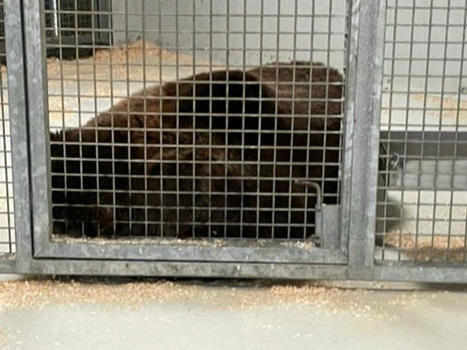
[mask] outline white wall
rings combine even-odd
[[[289,60],[294,58],[294,50],[297,59],[322,61],[339,68],[343,67],[343,59],[346,0],[113,0],[114,39],[116,44],[141,37],[144,27],[146,38],[165,48],[185,54],[196,55],[196,59],[207,60],[211,52],[214,61],[223,64],[229,63],[235,65],[244,64],[251,65],[277,60]],[[430,13],[429,7],[432,0],[416,0],[416,11],[412,11],[414,0],[397,0],[398,10],[394,11],[395,0],[382,0],[388,3],[386,40],[395,39],[398,44],[386,43],[386,55],[398,57],[394,67],[394,74],[405,75],[409,73],[409,58],[421,59],[412,62],[411,75],[425,75],[427,71],[427,58],[431,58],[428,69],[429,75],[440,75],[444,72],[449,76],[444,82],[445,91],[453,93],[458,91],[461,68],[464,64],[463,86],[467,86],[467,59],[461,60],[466,0],[451,0],[449,12],[445,0],[434,1],[434,10]],[[411,89],[423,89],[427,80],[423,78],[413,78],[411,82]],[[436,91],[441,90],[442,79],[432,77],[427,84]],[[394,84],[402,88],[408,85],[407,77],[394,78]],[[392,71],[392,62],[387,61],[385,67],[387,73]],[[128,3],[128,20],[125,19],[125,1]],[[413,48],[406,42],[413,36]],[[445,53],[449,63],[444,65],[443,60]],[[390,86],[390,80],[385,78],[385,86]],[[311,13],[315,13],[314,24],[310,17]],[[467,45],[464,45],[464,54],[467,58]],[[407,25],[413,21],[417,24],[413,27]],[[328,20],[331,13],[338,16]],[[262,58],[258,51],[262,45]],[[244,23],[244,13],[249,16]],[[212,25],[213,35],[208,35]],[[304,17],[294,18],[295,13]],[[265,14],[261,24],[261,13]],[[393,23],[398,25],[394,32]],[[126,25],[130,32],[125,34]],[[293,32],[299,33],[294,39]],[[279,24],[277,17],[281,13]],[[329,48],[336,51],[327,52]],[[212,23],[209,16],[212,12]],[[448,43],[443,43],[447,37]]]
[[[213,60],[221,64],[252,65],[274,61],[278,59],[283,60],[300,59],[327,62],[336,67],[342,68],[344,59],[344,44],[346,0],[278,0],[229,0],[135,0],[128,1],[129,22],[125,22],[125,0],[113,0],[115,44],[134,40],[142,35],[143,25],[148,39],[167,49],[174,50],[178,47],[179,52],[183,54],[195,55],[196,59],[207,60],[211,52]],[[126,36],[125,29],[128,25],[130,33]],[[315,12],[314,22],[309,16]],[[262,45],[262,57],[258,54]],[[337,16],[330,19],[330,13]],[[331,29],[333,34],[327,35]],[[248,16],[245,22],[245,12]],[[299,33],[294,37],[293,32]],[[281,14],[279,21],[277,14]]]
[[[459,81],[461,70],[463,64],[463,85],[467,85],[467,46],[464,41],[466,3],[465,0],[450,0],[450,10],[447,9],[448,1],[433,1],[433,11],[430,11],[430,0],[417,0],[415,12],[413,8],[413,0],[397,0],[398,10],[394,10],[394,0],[387,0],[389,4],[386,19],[386,56],[396,58],[394,69],[395,75],[408,75],[410,70],[411,76],[424,76],[428,74],[433,77],[427,81],[430,90],[441,91],[443,80],[436,76],[445,75],[444,88],[447,92],[457,93],[459,88]],[[423,77],[414,77],[411,81],[411,90],[424,90],[426,81]],[[407,88],[408,82],[406,78],[394,78],[394,84],[400,88]],[[392,72],[392,61],[386,61],[385,70],[388,74]],[[464,50],[464,58],[462,61],[462,50]],[[407,42],[413,40],[412,46]],[[411,65],[409,59],[413,59]]]

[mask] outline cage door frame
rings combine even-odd
[[[43,28],[44,18],[42,3],[35,0],[23,0],[25,48],[26,54],[28,111],[31,177],[32,229],[33,252],[34,258],[135,260],[142,261],[196,261],[219,262],[274,263],[315,264],[347,264],[347,256],[346,243],[341,248],[333,249],[319,248],[305,249],[301,247],[276,244],[274,246],[232,245],[228,241],[226,246],[215,247],[181,244],[133,243],[113,241],[103,244],[90,241],[82,242],[63,242],[51,241],[52,216],[51,211],[51,199],[49,133],[46,71],[47,67],[45,37]],[[345,232],[340,233],[345,236]]]

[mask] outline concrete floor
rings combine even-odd
[[[303,285],[287,286],[261,282],[229,281],[207,281],[174,282],[180,290],[191,291],[186,297],[172,300],[148,301],[136,305],[114,304],[104,302],[46,303],[39,306],[3,309],[0,313],[0,348],[5,349],[237,349],[422,349],[467,349],[467,289],[435,289],[411,285],[377,285],[365,283],[361,285],[347,284],[344,289],[323,289],[334,297],[328,299],[321,286],[314,286],[303,295]],[[277,298],[269,298],[276,290],[290,290]],[[318,302],[307,303],[305,298],[311,298],[314,293]],[[126,288],[124,283],[119,286]]]

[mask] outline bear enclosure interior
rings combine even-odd
[[[343,0],[43,0],[23,3],[24,57],[24,70],[20,70],[3,38],[10,28],[0,19],[1,100],[0,157],[0,260],[14,260],[19,233],[13,227],[22,219],[15,211],[25,190],[14,197],[21,183],[15,163],[15,137],[11,142],[9,84],[23,74],[27,82],[27,133],[28,139],[31,224],[31,254],[38,258],[317,264],[344,265],[354,261],[352,247],[360,247],[368,266],[422,266],[455,268],[466,273],[467,251],[467,6],[464,0],[383,0],[372,7],[374,51],[366,101],[373,109],[371,118],[357,115],[362,61],[357,54],[357,36],[364,26],[359,1]],[[410,279],[396,274],[380,274],[372,277]],[[7,10],[16,6],[5,0],[5,4]],[[355,189],[368,189],[359,196]]]

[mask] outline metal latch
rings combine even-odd
[[[335,249],[339,248],[340,242],[340,227],[339,223],[340,205],[328,205],[323,203],[323,198],[321,186],[316,182],[305,179],[298,179],[294,181],[297,184],[306,186],[313,189],[316,193],[317,198],[315,208],[315,235],[319,238],[322,243],[322,248]]]

